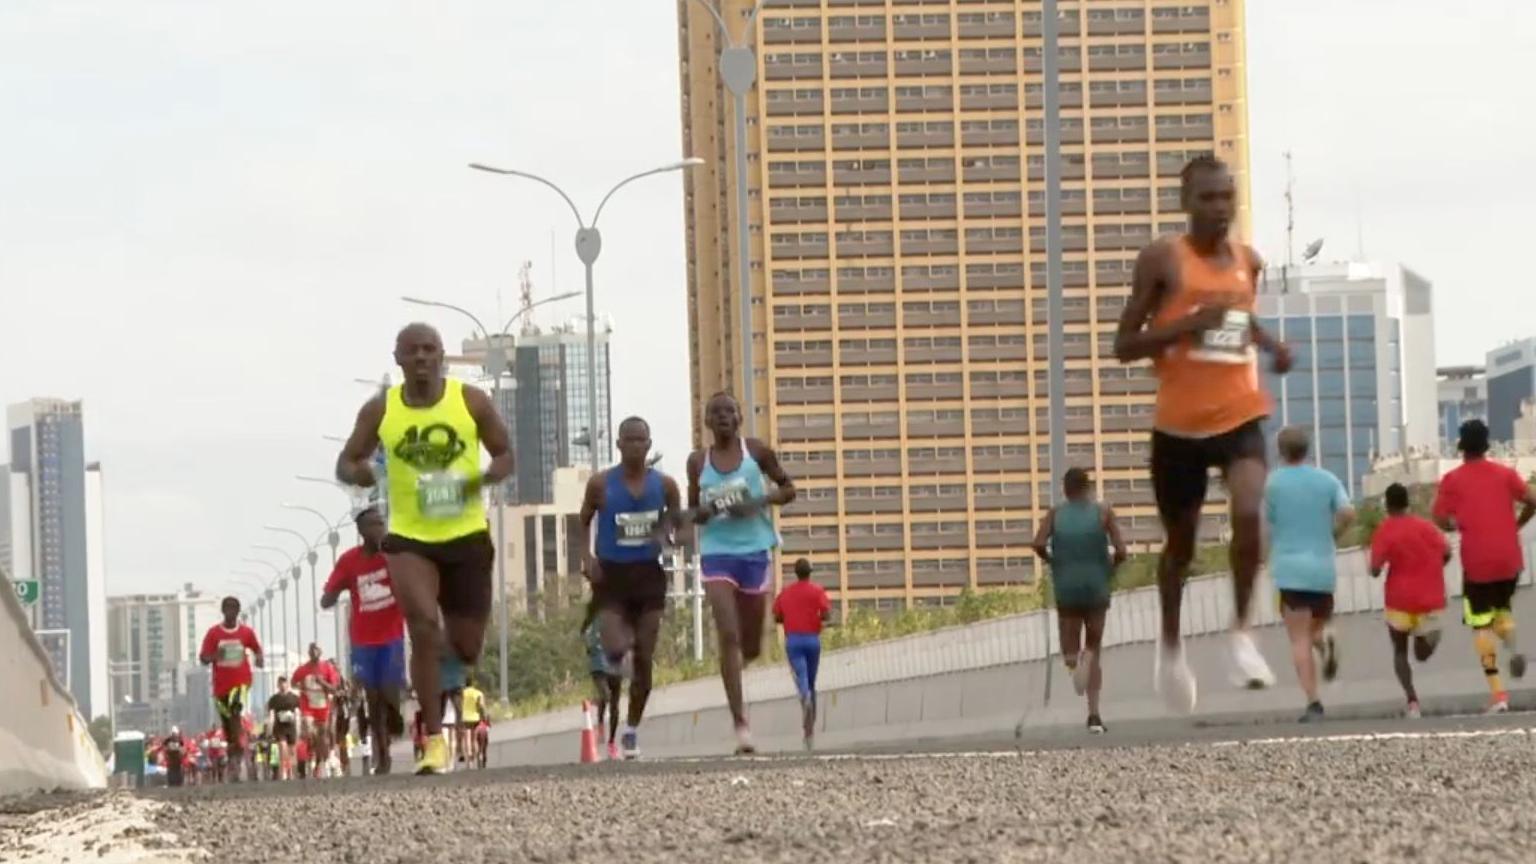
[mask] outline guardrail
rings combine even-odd
[[[1066,683],[1058,669],[1055,684],[1047,685],[1052,659],[1059,651],[1055,610],[1043,610],[830,652],[823,656],[819,680],[823,706],[822,729],[848,740],[955,734],[1008,727],[1024,711],[1042,709],[1045,686],[1053,686],[1059,696]],[[1383,607],[1383,582],[1369,576],[1367,550],[1351,549],[1339,553],[1335,613],[1348,628],[1349,646],[1371,660],[1351,666],[1351,693],[1333,697],[1342,701],[1395,692],[1395,682],[1377,614]],[[1121,705],[1119,715],[1161,710],[1150,703],[1151,649],[1158,631],[1159,610],[1155,586],[1115,594],[1104,638],[1106,671],[1115,675],[1105,699],[1148,701]],[[649,699],[644,736],[651,752],[681,754],[727,742],[730,729],[723,715],[723,693],[718,678],[710,677],[658,689]],[[1226,574],[1189,580],[1183,598],[1182,629],[1191,646],[1191,661],[1208,685],[1225,659],[1223,647],[1214,643],[1230,629],[1233,611],[1230,579]],[[571,709],[500,723],[492,732],[493,762],[571,761],[577,750],[559,737],[574,739],[582,720],[578,709]],[[794,681],[781,663],[752,668],[744,676],[755,732],[792,735],[796,725]],[[1282,682],[1288,670],[1276,594],[1267,574],[1262,572],[1254,595],[1253,624]],[[1446,569],[1447,592],[1452,598],[1460,597],[1462,578],[1458,555]],[[1536,562],[1535,528],[1523,535],[1527,562]],[[962,704],[969,697],[970,708],[947,714],[946,698]],[[1144,673],[1127,681],[1125,667],[1144,662]],[[1069,711],[1051,722],[1078,722],[1082,719]],[[1223,700],[1202,698],[1202,706],[1225,707]],[[1459,651],[1452,637],[1443,652]],[[1532,584],[1529,567],[1519,584]]]
[[[9,583],[8,575],[0,571],[0,582],[5,583],[0,595],[0,705],[5,706],[0,712],[0,796],[63,789],[103,788],[106,783],[105,764],[71,695],[54,674],[48,655],[33,634],[25,612]]]

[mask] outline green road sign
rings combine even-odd
[[[40,595],[40,584],[38,580],[13,580],[14,589],[19,600],[23,606],[35,605]]]

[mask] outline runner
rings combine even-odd
[[[784,628],[786,656],[794,677],[802,708],[803,743],[807,750],[812,749],[817,711],[816,704],[816,680],[821,652],[820,632],[831,615],[830,601],[823,587],[810,580],[812,568],[808,559],[800,558],[794,564],[797,582],[783,590],[775,600],[772,609],[775,620]]]
[[[602,639],[602,628],[599,619],[599,599],[595,594],[588,602],[582,625],[582,632],[589,662],[589,675],[593,684],[594,704],[599,724],[604,724],[607,731],[607,751],[610,761],[622,758],[616,739],[618,732],[620,705],[622,694],[622,677],[619,671],[621,667],[608,659]],[[633,700],[633,685],[630,693]]]
[[[184,782],[184,769],[185,743],[178,726],[173,726],[161,745],[168,787],[181,787]]]
[[[1115,569],[1126,559],[1126,549],[1115,514],[1109,505],[1092,500],[1089,476],[1082,468],[1066,470],[1062,481],[1066,500],[1046,514],[1033,541],[1034,552],[1049,566],[1055,600],[1063,659],[1078,695],[1086,694],[1088,706],[1087,728],[1090,734],[1102,734],[1107,731],[1099,713],[1102,686],[1101,645],[1111,598],[1111,583]]]
[[[450,653],[443,656],[439,666],[442,691],[440,704],[442,719],[442,733],[439,737],[446,741],[448,765],[464,760],[459,746],[461,727],[463,690],[467,682],[467,671],[457,657]]]
[[[1260,561],[1261,504],[1265,478],[1265,441],[1260,424],[1269,412],[1269,401],[1258,380],[1254,346],[1269,351],[1277,375],[1291,368],[1291,352],[1254,320],[1255,286],[1264,263],[1250,247],[1228,238],[1235,207],[1235,186],[1225,164],[1209,155],[1190,160],[1181,173],[1181,200],[1189,218],[1189,231],[1180,237],[1160,240],[1141,252],[1135,268],[1132,293],[1116,330],[1115,354],[1123,363],[1152,359],[1159,383],[1151,445],[1151,477],[1166,538],[1159,562],[1158,584],[1161,609],[1161,650],[1156,653],[1155,683],[1171,708],[1185,712],[1194,710],[1198,687],[1186,660],[1180,636],[1180,605],[1184,581],[1194,555],[1210,467],[1222,470],[1231,505],[1231,545],[1235,613],[1230,645],[1237,679],[1250,688],[1270,687],[1275,679],[1247,630],[1254,581]]]
[[[294,751],[298,736],[300,701],[299,695],[291,690],[289,679],[280,675],[277,680],[278,691],[268,700],[268,727],[277,746],[280,774],[279,779],[287,780],[292,778],[295,758]]]
[[[481,489],[498,485],[513,472],[514,460],[504,423],[486,393],[443,376],[444,354],[440,335],[427,324],[411,324],[398,333],[394,354],[406,380],[364,404],[336,466],[339,481],[363,487],[375,485],[372,456],[382,442],[387,458],[389,533],[382,544],[396,597],[407,620],[412,639],[411,676],[419,697],[428,736],[416,773],[436,774],[448,768],[449,753],[441,737],[442,715],[439,661],[448,652],[472,668],[479,658],[491,604],[494,553]],[[492,459],[482,471],[478,461],[482,443]],[[447,623],[439,624],[439,610]]]
[[[1498,673],[1498,644],[1501,640],[1510,652],[1509,673],[1512,679],[1522,679],[1526,669],[1526,658],[1516,647],[1514,618],[1511,606],[1518,576],[1524,566],[1519,532],[1536,514],[1536,494],[1514,469],[1486,458],[1490,445],[1488,427],[1480,420],[1470,420],[1460,425],[1458,446],[1463,454],[1463,464],[1444,475],[1440,483],[1432,511],[1440,528],[1461,533],[1460,554],[1463,572],[1464,620],[1474,631],[1474,640],[1491,694],[1487,713],[1502,713],[1508,710],[1508,696]],[[1514,513],[1514,504],[1523,504],[1518,520]]]
[[[648,423],[640,417],[629,417],[618,426],[621,463],[589,478],[580,514],[585,572],[593,591],[602,646],[610,669],[618,670],[628,654],[631,668],[627,721],[622,738],[624,759],[639,757],[638,730],[651,689],[655,650],[668,591],[668,576],[661,563],[662,548],[674,535],[681,522],[680,492],[675,480],[647,464],[652,441]],[[595,545],[591,533],[593,518],[597,520]],[[617,697],[612,700],[616,726]]]
[[[754,753],[742,689],[742,668],[760,656],[772,551],[779,543],[768,507],[781,506],[794,500],[796,489],[771,448],[760,440],[740,437],[741,413],[736,399],[723,391],[712,396],[706,404],[705,423],[711,434],[709,447],[693,452],[687,461],[689,506],[700,529],[702,580],[715,622],[720,649],[720,668],[740,753]],[[765,479],[772,480],[777,487],[769,491]]]
[[[476,687],[473,672],[466,675],[466,684],[461,693],[460,743],[459,748],[464,757],[459,761],[467,761],[472,765],[479,766],[479,756],[476,749],[476,732],[486,711],[484,693]]]
[[[301,699],[302,739],[308,742],[308,750],[312,753],[316,769],[314,775],[317,779],[325,777],[325,768],[331,748],[331,699],[341,686],[340,676],[333,664],[323,658],[322,651],[318,643],[311,643],[308,649],[309,660],[293,671],[292,682]]]
[[[342,776],[350,776],[350,764],[351,686],[343,677],[332,695],[332,722],[334,747],[332,749]]]
[[[199,654],[199,663],[212,667],[212,685],[215,708],[228,738],[230,751],[237,757],[243,753],[241,715],[247,706],[252,680],[252,657],[256,667],[261,668],[264,662],[262,649],[255,631],[239,620],[241,605],[237,598],[228,595],[221,602],[222,621],[209,629],[205,635]],[[239,783],[239,773],[237,768],[233,780]]]
[[[384,519],[376,509],[370,507],[358,513],[354,520],[362,543],[341,555],[323,589],[320,605],[323,609],[333,608],[344,589],[350,596],[349,632],[352,646],[352,674],[354,683],[361,683],[365,696],[366,714],[371,722],[369,730],[359,730],[373,741],[375,774],[388,774],[391,768],[390,737],[386,722],[391,710],[398,711],[405,674],[404,618],[397,603],[386,560],[380,548],[386,534]],[[338,727],[340,736],[346,736],[345,728]]]
[[[1352,521],[1355,514],[1342,483],[1332,473],[1304,463],[1311,447],[1307,431],[1298,425],[1282,428],[1276,440],[1283,465],[1269,476],[1265,491],[1266,515],[1270,540],[1269,572],[1280,595],[1280,604],[1298,680],[1308,702],[1299,722],[1308,723],[1322,720],[1325,712],[1318,693],[1318,671],[1313,652],[1322,656],[1322,679],[1332,682],[1338,671],[1337,641],[1328,626],[1333,612],[1336,581],[1336,538]]]
[[[1409,513],[1410,496],[1407,487],[1394,483],[1387,488],[1384,496],[1388,517],[1376,528],[1371,547],[1371,575],[1379,578],[1386,569],[1385,598],[1385,617],[1392,646],[1395,672],[1407,699],[1406,718],[1419,719],[1421,708],[1414,685],[1408,655],[1409,638],[1413,640],[1414,656],[1423,663],[1433,655],[1441,637],[1440,616],[1446,605],[1444,566],[1451,558],[1444,536],[1431,522]]]

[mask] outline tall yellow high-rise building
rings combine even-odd
[[[834,580],[844,603],[879,607],[942,602],[963,588],[1034,584],[1036,564],[1027,546],[1051,496],[1049,475],[1041,3],[1033,0],[767,0],[749,35],[741,33],[753,0],[724,0],[723,19],[757,48],[758,83],[748,99],[749,219],[757,434],[774,443],[802,491],[780,518],[786,559],[803,554]],[[1147,365],[1121,366],[1110,349],[1137,252],[1158,235],[1182,231],[1177,174],[1191,155],[1212,151],[1232,166],[1242,202],[1247,200],[1247,115],[1242,0],[1083,0],[1059,3],[1064,237],[1066,427],[1069,460],[1092,470],[1102,498],[1116,505],[1131,543],[1153,544],[1161,537],[1146,467],[1154,381]],[[707,160],[687,180],[691,386],[698,403],[719,388],[740,391],[732,99],[718,77],[719,27],[699,0],[679,0],[685,152]],[[1238,231],[1247,236],[1248,210],[1242,203]],[[1220,531],[1221,516],[1212,514],[1207,535]]]

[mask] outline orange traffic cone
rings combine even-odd
[[[582,704],[583,720],[580,742],[580,763],[596,763],[599,759],[596,730],[593,723],[592,706],[590,700],[584,700]]]

